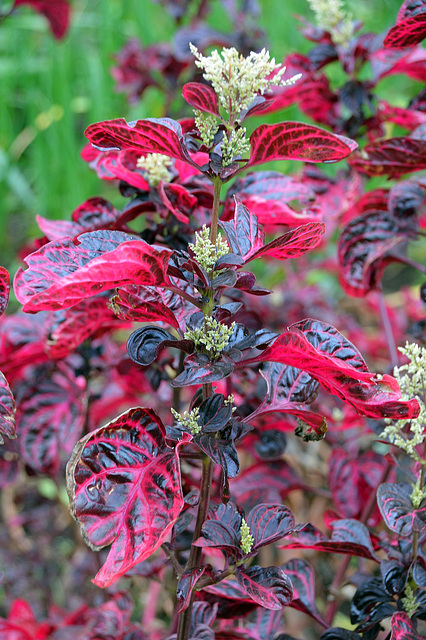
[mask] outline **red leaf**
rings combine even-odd
[[[413,622],[405,612],[397,612],[392,615],[391,622],[391,640],[421,640],[422,636],[418,633],[413,623]]]
[[[274,240],[259,249],[246,260],[247,263],[254,259],[264,256],[268,256],[277,259],[282,260],[299,257],[315,247],[320,243],[326,227],[323,223],[312,222],[307,224],[299,226]]]
[[[84,426],[86,415],[85,381],[82,376],[76,377],[74,373],[65,363],[61,363],[60,370],[52,372],[48,369],[44,378],[35,385],[26,386],[25,390],[21,389],[22,396],[17,408],[16,418],[19,435],[19,443],[22,456],[27,464],[37,471],[54,475],[58,472],[63,454],[69,455],[74,445],[81,434]]]
[[[56,38],[61,39],[67,31],[70,17],[70,6],[66,0],[15,0],[14,7],[21,5],[29,5],[36,11],[44,15],[49,22],[53,34]]]
[[[180,478],[180,470],[177,452],[166,445],[164,425],[152,410],[136,408],[126,412],[107,425],[89,434],[76,445],[67,469],[68,489],[73,515],[79,523],[87,543],[94,551],[112,545],[105,563],[94,579],[94,583],[102,587],[108,586],[132,567],[151,555],[165,540],[177,519],[184,504]]]
[[[235,215],[233,221],[220,222],[232,252],[244,258],[245,264],[261,256],[269,256],[281,260],[302,255],[312,248],[318,245],[326,227],[321,223],[311,223],[297,227],[265,245],[263,228],[258,222],[257,217],[242,204],[239,199],[235,197]]]
[[[251,566],[245,570],[237,568],[235,574],[239,585],[251,599],[259,605],[272,610],[278,610],[287,605],[292,600],[293,594],[292,584],[290,580],[283,570],[276,567],[263,568],[258,566]]]
[[[117,231],[96,231],[78,236],[79,244],[75,245],[69,238],[47,244],[37,251],[29,255],[25,260],[29,267],[26,271],[19,269],[15,277],[15,292],[18,299],[24,306],[24,311],[33,312],[45,309],[59,309],[71,306],[86,298],[121,285],[133,284],[150,285],[165,285],[168,281],[166,270],[171,253],[166,250],[160,250],[133,236]]]
[[[179,606],[178,612],[179,614],[186,610],[190,604],[193,591],[193,589],[201,576],[212,567],[208,565],[204,565],[203,567],[190,569],[183,572],[179,579],[176,591],[176,595]]]
[[[422,41],[426,35],[426,2],[422,0],[414,2],[410,0],[405,0],[400,8],[395,26],[390,29],[384,41],[385,46],[397,49],[415,45]]]
[[[129,123],[122,118],[113,120],[96,123],[89,126],[84,133],[91,143],[103,150],[122,149],[137,149],[141,155],[148,153],[158,153],[179,159],[199,169],[198,165],[192,161],[182,142],[182,131],[178,122],[167,118],[159,119],[147,119]]]
[[[9,299],[10,291],[10,277],[8,271],[4,267],[0,266],[0,316],[4,313],[7,307]]]
[[[3,435],[4,435],[12,439],[16,437],[15,412],[15,403],[14,398],[4,374],[0,372],[0,444],[4,443]]]
[[[375,418],[387,417],[397,419],[417,417],[420,408],[416,400],[400,401],[401,393],[395,379],[388,375],[378,376],[370,372],[357,348],[332,326],[318,320],[306,319],[292,325],[268,347],[259,355],[242,363],[243,365],[266,361],[278,362],[299,368],[307,372],[321,384],[328,392],[336,395],[345,402],[354,406],[358,413]]]
[[[211,86],[196,82],[192,82],[184,84],[182,91],[182,95],[186,102],[199,111],[211,113],[215,115],[219,115],[219,107],[217,94]]]
[[[195,308],[178,295],[165,289],[150,287],[141,287],[133,285],[128,285],[119,289],[117,295],[113,296],[110,302],[115,314],[120,318],[141,322],[162,321],[178,329],[181,323],[186,316],[195,311]]]
[[[397,137],[374,142],[367,145],[360,151],[356,152],[348,161],[351,166],[358,171],[369,176],[377,176],[386,175],[390,178],[397,178],[409,172],[422,170],[426,168],[426,141],[424,140],[407,137]]]
[[[350,139],[330,132],[315,126],[296,122],[284,122],[272,125],[264,124],[255,129],[250,138],[251,150],[250,161],[245,168],[266,162],[277,160],[300,160],[308,162],[337,162],[349,156],[358,146],[356,142]]]

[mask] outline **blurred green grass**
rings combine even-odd
[[[24,7],[0,24],[0,84],[2,97],[0,106],[0,263],[14,268],[16,252],[26,239],[37,235],[36,214],[51,218],[68,218],[73,210],[88,197],[101,194],[121,202],[114,189],[99,181],[80,158],[80,152],[85,143],[84,130],[92,122],[122,116],[132,118],[161,115],[161,98],[156,91],[148,90],[141,104],[130,108],[124,95],[116,93],[110,71],[114,55],[129,37],[139,37],[145,45],[170,39],[173,35],[174,23],[162,6],[145,0],[74,0],[71,29],[64,41],[59,42],[52,37],[43,17]],[[303,0],[260,0],[262,11],[261,25],[268,37],[265,43],[277,60],[291,51],[305,52],[309,47],[298,31],[294,14],[311,15],[307,2]],[[348,2],[348,9],[369,28],[378,32],[393,23],[400,4],[399,0]],[[223,8],[218,1],[214,2],[210,23],[220,29],[224,23]],[[297,118],[297,110],[293,108],[285,113],[285,119]]]

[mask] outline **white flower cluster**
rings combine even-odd
[[[196,328],[192,330],[187,330],[184,335],[184,338],[193,341],[196,347],[203,345],[206,349],[209,355],[214,358],[222,352],[228,344],[236,323],[234,322],[228,327],[210,316],[206,316],[203,324],[200,328]]]
[[[183,414],[178,413],[175,409],[171,408],[171,412],[174,417],[179,425],[185,429],[187,429],[194,435],[200,433],[202,427],[198,424],[199,414],[199,410],[200,409],[196,408],[191,411],[184,411]]]
[[[300,74],[287,80],[282,78],[286,68],[275,62],[274,58],[270,59],[270,54],[265,48],[259,53],[251,52],[248,57],[244,57],[234,48],[224,48],[220,54],[216,49],[207,57],[203,56],[191,42],[190,49],[196,59],[195,64],[204,71],[203,77],[212,84],[221,105],[229,115],[237,114],[246,109],[258,94],[263,94],[273,86],[285,86],[290,85],[300,78]]]
[[[210,272],[214,266],[215,262],[221,257],[229,253],[229,246],[219,233],[215,244],[212,243],[210,239],[210,232],[207,226],[203,225],[202,229],[195,233],[195,244],[189,242],[188,247],[194,252],[196,259],[200,265],[206,272]]]
[[[232,131],[229,139],[225,137],[221,144],[223,165],[225,166],[231,163],[236,156],[245,156],[250,150],[250,143],[246,136],[246,128],[241,127]]]
[[[172,173],[168,170],[171,166],[172,162],[171,158],[165,155],[156,153],[148,153],[147,155],[139,157],[137,161],[137,167],[145,171],[145,177],[151,187],[156,187],[161,181],[168,182],[173,178]]]
[[[401,425],[401,421],[386,420],[387,425],[380,437],[387,437],[391,443],[404,451],[415,460],[421,461],[415,447],[426,441],[426,349],[414,343],[408,343],[398,350],[409,358],[409,363],[395,368],[393,372],[401,390],[401,399],[406,401],[416,397],[420,406],[420,412],[418,417],[410,421],[409,433],[405,434],[402,430],[405,426],[405,422]]]
[[[196,110],[194,110],[195,118],[195,124],[200,134],[202,142],[206,147],[210,147],[213,143],[215,134],[217,133],[219,126],[216,116],[209,114]]]
[[[252,548],[254,543],[254,539],[250,532],[249,527],[243,517],[241,524],[240,529],[241,540],[240,547],[244,554],[248,554]]]
[[[354,28],[352,16],[345,12],[343,0],[307,0],[316,17],[316,22],[318,26],[331,34],[334,43],[340,45],[348,44],[354,35]]]

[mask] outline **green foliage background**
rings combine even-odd
[[[144,45],[172,39],[175,24],[163,7],[148,0],[72,0],[72,23],[67,37],[59,42],[52,37],[44,18],[25,6],[0,24],[0,188],[0,263],[14,270],[17,251],[25,240],[37,234],[36,213],[51,218],[68,218],[75,207],[90,196],[101,195],[120,201],[116,191],[101,183],[80,158],[80,152],[85,142],[84,131],[87,125],[95,121],[124,116],[129,119],[160,116],[162,107],[161,95],[154,89],[149,89],[141,103],[130,108],[124,95],[116,93],[110,72],[114,54],[131,37],[140,38]],[[306,52],[310,45],[298,32],[294,14],[312,15],[306,0],[260,0],[262,11],[261,26],[269,37],[265,43],[277,60],[292,51]],[[388,28],[394,21],[400,4],[399,0],[360,0],[348,3],[348,9],[369,28],[377,32]],[[227,20],[220,2],[214,1],[209,21],[212,26],[224,30]],[[393,78],[391,89],[395,97],[395,82],[403,105],[407,81]],[[279,120],[298,117],[297,110],[293,109],[279,115]]]

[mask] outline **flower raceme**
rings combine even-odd
[[[247,138],[245,128],[240,125],[246,117],[260,111],[268,99],[263,95],[274,86],[288,86],[300,79],[300,73],[289,79],[282,78],[286,68],[274,62],[266,50],[243,57],[233,48],[215,51],[208,57],[202,55],[192,46],[197,66],[204,70],[204,77],[212,86],[195,82],[187,83],[183,89],[183,97],[195,110],[194,127],[184,133],[181,124],[169,118],[152,118],[128,123],[123,119],[111,120],[90,125],[85,133],[87,137],[99,150],[133,149],[147,162],[148,154],[159,154],[185,162],[214,180],[218,175],[223,183],[248,167],[274,160],[294,159],[310,162],[336,162],[348,156],[358,146],[354,141],[311,125],[293,122],[285,122],[273,125],[261,125]],[[208,161],[200,165],[194,156],[199,151],[208,154]]]

